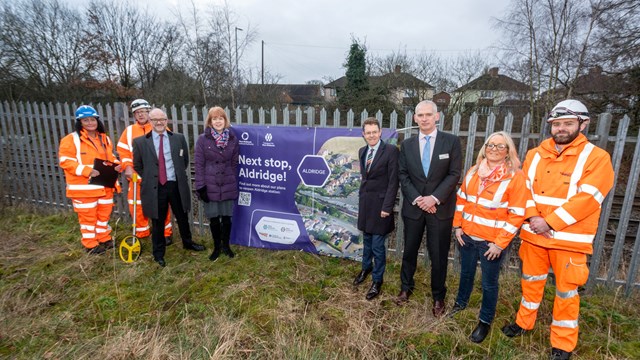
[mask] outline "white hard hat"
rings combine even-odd
[[[135,99],[131,104],[131,109],[132,113],[140,109],[150,109],[151,107],[147,101],[143,99]]]
[[[567,99],[562,101],[555,106],[549,114],[547,121],[550,122],[554,120],[560,119],[571,118],[577,118],[580,122],[591,119],[590,118],[588,111],[585,105],[579,101],[571,99]]]

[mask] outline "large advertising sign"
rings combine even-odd
[[[360,129],[281,127],[249,126],[235,125],[232,129],[239,140],[239,198],[234,209],[231,243],[239,245],[280,250],[299,250],[326,255],[361,260],[362,248],[360,233],[357,227],[358,203],[358,191],[360,184],[360,161],[357,150],[365,145]],[[384,129],[382,137],[385,142],[397,143],[397,132]]]

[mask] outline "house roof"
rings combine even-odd
[[[281,101],[292,104],[314,104],[321,101],[321,89],[319,85],[297,84],[248,84],[246,90],[249,97],[264,96],[278,96]]]
[[[525,92],[529,92],[529,85],[526,84],[504,75],[498,74],[498,68],[495,67],[490,69],[484,74],[468,83],[455,90],[455,92],[460,92],[472,90],[481,90],[504,91]]]
[[[370,86],[376,87],[393,88],[427,88],[431,89],[435,87],[423,81],[410,74],[401,71],[398,65],[394,72],[389,73],[379,76],[368,76]],[[323,86],[326,88],[342,88],[346,86],[347,80],[345,75]]]
[[[588,74],[577,77],[575,81],[574,89],[574,93],[578,95],[583,94],[617,93],[623,92],[628,86],[627,82],[622,77],[607,75],[602,73],[602,67],[596,66],[593,68],[589,69]]]
[[[600,97],[623,96],[632,92],[630,84],[621,76],[604,74],[602,69],[599,65],[590,69],[587,74],[579,76],[576,78],[572,92],[574,97],[591,97],[596,96]],[[567,95],[568,89],[565,85],[554,88],[553,92],[549,90],[541,94],[541,98],[551,97],[552,92],[554,100],[564,99]]]

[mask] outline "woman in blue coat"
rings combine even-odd
[[[231,218],[233,210],[234,201],[238,196],[238,188],[237,173],[239,149],[237,136],[229,129],[230,123],[228,118],[222,107],[211,107],[205,122],[205,132],[199,136],[195,148],[195,187],[199,197],[204,203],[205,216],[210,220],[210,227],[214,243],[214,249],[209,258],[212,262],[217,260],[221,252],[233,259],[234,254],[230,248],[229,243],[232,222]]]

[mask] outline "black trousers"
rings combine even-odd
[[[177,222],[180,234],[183,244],[188,244],[192,242],[192,236],[187,213],[183,209],[177,182],[173,181],[169,181],[164,185],[158,184],[158,218],[152,218],[152,235],[153,255],[156,260],[164,258],[166,247],[164,235],[164,224],[167,214],[170,205]]]
[[[446,295],[446,282],[448,258],[452,235],[452,224],[453,218],[443,220],[439,219],[433,214],[424,213],[418,220],[403,217],[405,227],[404,236],[405,247],[404,250],[401,271],[401,290],[410,291],[415,288],[414,275],[416,270],[418,251],[420,247],[424,232],[426,227],[426,242],[428,254],[431,261],[431,287],[433,300],[444,300]]]

